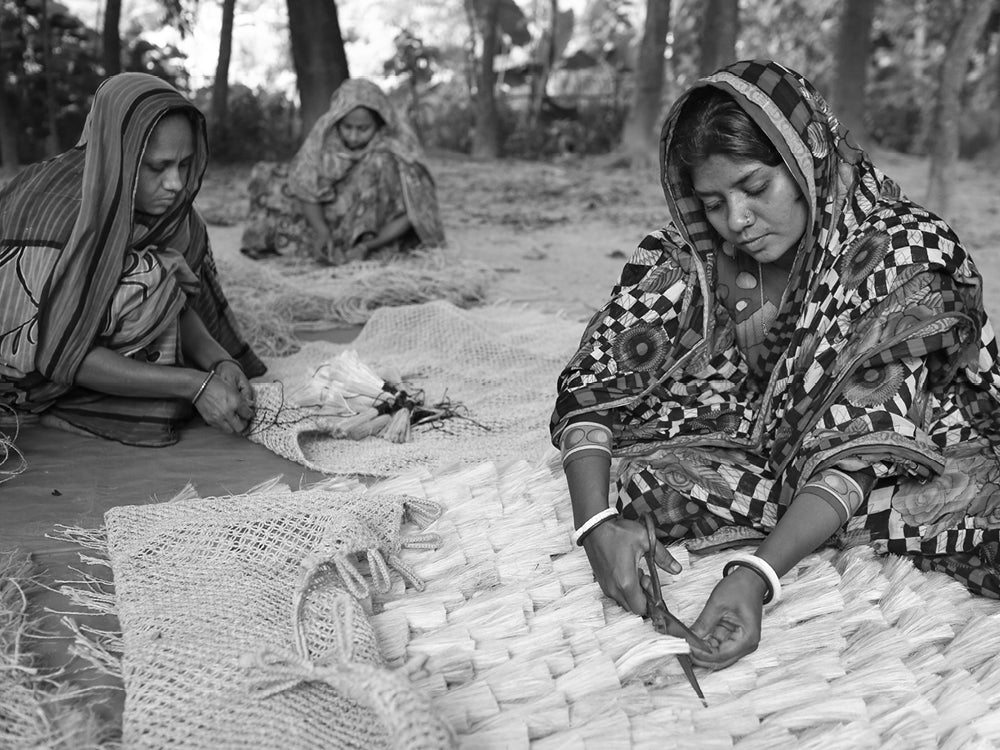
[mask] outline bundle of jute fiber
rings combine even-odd
[[[14,551],[0,552],[0,748],[98,748],[117,739],[117,731],[99,719],[88,703],[86,690],[68,682],[62,671],[42,669],[36,647],[53,635],[43,627],[42,613],[30,601],[42,586],[41,572],[27,555]]]
[[[406,492],[441,504],[445,513],[426,530],[441,535],[443,556],[432,558],[405,551],[400,555],[427,584],[423,591],[395,589],[375,597],[372,621],[388,658],[397,664],[423,658],[423,671],[413,676],[456,729],[461,746],[473,748],[789,748],[984,748],[1000,745],[1000,602],[971,596],[961,584],[941,574],[919,572],[906,557],[877,557],[870,548],[824,549],[805,558],[783,579],[783,600],[765,610],[759,650],[722,671],[696,670],[710,706],[702,707],[672,655],[688,648],[683,641],[656,634],[648,622],[626,612],[599,592],[584,551],[570,543],[571,507],[557,452],[552,450],[538,461],[490,462],[432,473],[402,474],[372,487],[372,492]],[[676,577],[661,573],[665,601],[683,621],[692,623],[736,550],[690,552],[682,545],[671,549],[685,569]]]
[[[487,266],[441,249],[429,249],[390,260],[354,262],[332,269],[300,264],[275,266],[252,261],[238,255],[218,259],[220,272],[225,281],[227,296],[248,341],[264,356],[282,356],[295,352],[302,343],[295,336],[295,329],[332,328],[365,323],[378,308],[415,304],[431,300],[445,300],[460,307],[482,304],[496,275]]]
[[[444,301],[377,310],[351,345],[311,342],[293,356],[267,360],[271,383],[257,383],[257,415],[249,437],[282,456],[330,474],[361,474],[386,477],[421,466],[433,471],[455,463],[471,465],[488,460],[511,460],[543,451],[548,444],[548,420],[554,397],[554,383],[579,338],[579,323],[556,315],[513,306],[493,305],[464,310]],[[422,392],[424,404],[449,404],[455,416],[435,423],[413,426],[407,442],[397,444],[376,438],[357,440],[337,439],[333,426],[322,418],[333,413],[321,408],[310,411],[301,405],[315,400],[311,382],[315,372],[350,348],[377,372],[394,371],[410,386]]]
[[[410,539],[400,532],[410,506],[406,497],[368,494],[360,485],[345,482],[296,491],[273,482],[239,496],[199,498],[188,492],[166,503],[112,508],[106,515],[105,545],[114,580],[114,602],[92,600],[94,611],[113,609],[120,621],[122,652],[120,667],[125,693],[123,744],[131,748],[437,748],[451,746],[451,732],[410,683],[405,670],[387,667],[365,610],[370,594],[397,585],[422,585],[399,554],[410,542],[424,549],[434,541],[421,533]],[[63,534],[87,546],[98,546],[103,534],[68,528]],[[425,502],[415,506],[425,521],[433,509]]]

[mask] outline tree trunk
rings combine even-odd
[[[287,0],[292,57],[296,73],[301,109],[302,133],[307,134],[317,120],[328,108],[331,95],[341,83],[349,77],[349,70],[338,18],[335,0]]]
[[[236,0],[223,0],[219,50],[215,78],[213,83],[211,107],[210,126],[212,141],[216,143],[223,143],[228,129],[228,77],[232,48],[232,41]]]
[[[550,0],[549,15],[549,27],[543,36],[539,46],[537,62],[539,67],[537,75],[531,77],[531,99],[527,117],[528,128],[536,126],[540,118],[543,103],[546,97],[548,81],[555,63],[559,16],[558,0]]]
[[[659,122],[664,74],[664,55],[667,35],[670,29],[670,0],[647,0],[645,21],[635,77],[635,87],[630,112],[623,134],[622,149],[634,165],[648,168],[658,161]]]
[[[865,95],[871,44],[872,21],[878,0],[846,0],[841,15],[836,50],[836,72],[831,105],[841,121],[852,135],[854,141],[863,145],[868,134],[864,120],[866,108]]]
[[[60,150],[56,119],[55,85],[53,74],[53,60],[51,38],[51,27],[49,21],[49,8],[47,0],[42,0],[42,30],[44,97],[45,105],[47,132],[45,140],[45,153],[47,157],[55,156]]]
[[[959,146],[959,120],[961,116],[961,103],[960,98],[970,57],[989,17],[994,0],[966,0],[960,18],[951,35],[940,68],[937,104],[931,132],[935,134],[931,144],[928,189],[925,202],[927,208],[947,219],[954,166],[958,158]]]
[[[700,37],[700,49],[701,53],[699,71],[703,77],[736,60],[736,45],[739,29],[739,0],[708,0],[705,9]]]
[[[475,101],[475,130],[472,146],[473,157],[488,159],[497,158],[500,152],[498,117],[495,95],[496,79],[494,64],[499,42],[498,26],[499,0],[484,0],[478,4],[473,0],[467,0],[472,6],[471,14],[477,24],[482,47],[477,66]]]
[[[19,166],[18,147],[18,137],[19,129],[16,106],[12,106],[12,99],[8,95],[5,83],[8,79],[8,52],[2,46],[3,36],[0,34],[0,164],[8,170]]]
[[[121,72],[121,41],[120,32],[121,0],[106,0],[102,42],[102,56],[105,75],[110,76],[115,75]]]

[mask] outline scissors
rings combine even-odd
[[[652,514],[645,514],[645,521],[649,545],[646,557],[651,590],[646,592],[648,612],[654,630],[659,633],[683,638],[691,645],[705,651],[711,651],[711,646],[676,617],[667,607],[662,597],[657,566],[654,559],[656,542],[655,525]],[[698,681],[690,654],[679,652],[676,656],[688,681],[704,706],[709,707]]]

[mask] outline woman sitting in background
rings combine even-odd
[[[654,551],[658,564],[676,574],[681,569],[660,543],[684,539],[693,551],[748,543],[758,548],[727,566],[692,629],[712,647],[691,652],[697,663],[722,668],[757,648],[764,604],[780,597],[780,577],[828,539],[842,545],[869,544],[878,552],[909,555],[921,569],[949,572],[978,593],[1000,596],[1000,445],[1000,370],[996,337],[983,309],[981,276],[953,230],[943,220],[914,204],[853,145],[821,96],[803,77],[771,61],[739,62],[699,82],[675,103],[661,133],[662,182],[673,223],[643,239],[561,377],[551,428],[554,443],[562,448],[578,535],[604,592],[637,614],[648,610],[636,561],[649,549],[643,518],[651,513],[659,534]],[[611,456],[620,456],[614,509],[608,507]]]
[[[249,187],[251,207],[242,242],[242,253],[256,260],[271,255],[305,255],[329,266],[379,256],[383,257],[421,245],[436,246],[444,242],[434,185],[416,138],[375,83],[364,79],[346,79],[333,95],[328,111],[317,121],[289,166],[263,162],[255,166]]]
[[[44,413],[42,422],[135,445],[159,446],[177,442],[176,426],[197,411],[207,423],[227,432],[242,433],[254,415],[253,393],[247,378],[264,373],[264,367],[240,336],[217,279],[205,226],[192,205],[209,158],[203,116],[179,92],[158,78],[137,72],[110,77],[98,88],[78,146],[50,160],[24,168],[0,194],[0,399],[21,412]]]

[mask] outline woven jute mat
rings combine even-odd
[[[704,708],[689,686],[674,655],[687,649],[684,641],[656,634],[648,622],[626,612],[599,592],[584,552],[570,543],[570,502],[556,452],[552,449],[537,461],[492,461],[436,472],[413,470],[365,489],[349,484],[297,492],[275,485],[235,498],[184,499],[109,511],[107,534],[90,540],[109,551],[116,587],[114,601],[122,626],[120,666],[126,688],[126,745],[140,747],[413,747],[398,737],[419,737],[423,747],[512,748],[988,748],[1000,742],[1000,603],[974,596],[944,575],[919,573],[904,557],[877,557],[868,547],[812,553],[783,578],[783,601],[766,609],[760,649],[723,671],[696,670],[709,706]],[[663,579],[664,598],[682,621],[693,622],[732,551],[693,555],[679,545],[672,550],[685,570]],[[358,701],[342,682],[323,682],[332,664],[361,664],[389,682],[395,701]],[[304,599],[300,629],[290,615],[307,568],[325,572]]]
[[[391,480],[377,489],[430,498],[446,510],[428,530],[439,532],[444,544],[435,556],[402,553],[428,585],[423,592],[397,589],[377,601],[373,623],[389,662],[427,657],[419,686],[457,730],[462,747],[477,748],[915,748],[992,747],[1000,741],[1000,604],[973,596],[945,575],[920,573],[903,557],[876,557],[868,547],[811,554],[783,579],[783,601],[766,609],[760,648],[724,671],[696,670],[709,705],[701,706],[672,655],[687,648],[683,641],[655,634],[650,625],[603,596],[594,581],[584,552],[570,543],[571,509],[556,453],[537,464],[491,462],[432,477],[415,475]],[[733,551],[694,556],[681,545],[672,550],[685,569],[678,576],[665,576],[664,595],[673,612],[692,623]]]
[[[390,588],[390,577],[420,585],[398,555],[408,541],[399,534],[404,511],[421,515],[420,501],[367,493],[359,486],[324,486],[296,492],[273,482],[241,496],[199,498],[189,492],[161,504],[116,507],[106,514],[106,530],[95,532],[68,528],[63,534],[106,555],[114,580],[113,599],[95,579],[92,587],[66,586],[70,598],[99,612],[118,614],[120,634],[101,635],[78,628],[85,656],[99,654],[105,666],[119,671],[126,692],[121,744],[128,748],[437,748],[450,746],[453,737],[420,691],[412,688],[404,668],[388,668],[364,607],[371,590]]]
[[[463,310],[445,301],[377,310],[350,346],[313,341],[292,356],[267,360],[269,372],[256,386],[258,411],[249,437],[278,454],[310,468],[332,474],[358,474],[387,477],[418,468],[435,472],[457,464],[472,465],[488,460],[504,461],[538,454],[548,446],[548,422],[554,401],[556,379],[579,339],[581,322],[523,307],[497,305]],[[428,404],[448,400],[459,412],[455,418],[414,428],[409,442],[393,443],[379,437],[356,440],[332,438],[310,415],[318,411],[298,407],[315,399],[309,384],[316,369],[347,349],[354,349],[365,363],[379,372],[389,370],[399,373],[409,388],[419,390]]]

